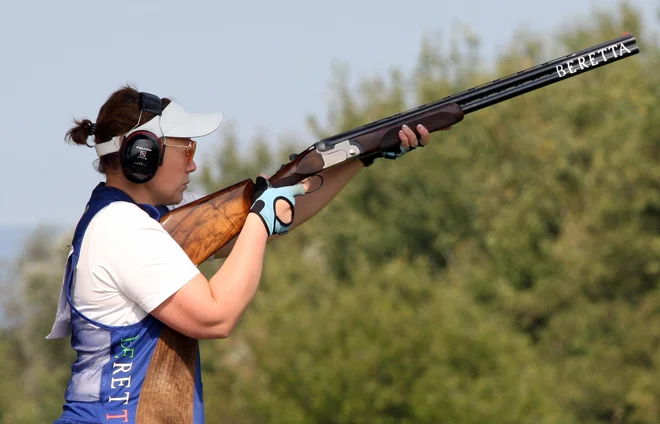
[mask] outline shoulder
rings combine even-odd
[[[173,241],[160,223],[152,218],[136,204],[121,201],[114,202],[100,210],[91,221],[84,237],[83,242],[84,247],[93,247],[92,253],[106,255],[113,258],[122,257],[128,254],[132,254],[135,250],[147,248],[155,243],[167,243],[166,239]]]
[[[123,232],[144,228],[162,228],[159,222],[150,217],[145,211],[135,204],[128,202],[121,201],[114,202],[99,211],[90,223],[90,230],[98,228],[102,228],[106,232],[116,231]]]

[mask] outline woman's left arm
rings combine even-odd
[[[354,160],[328,169],[321,172],[316,176],[310,177],[311,183],[311,192],[297,198],[294,210],[294,219],[290,229],[294,229],[314,216],[330,203],[360,170],[366,166],[359,160]],[[315,191],[318,179],[322,186]]]
[[[321,187],[316,190],[316,181],[312,181],[310,192],[297,198],[294,210],[294,220],[290,227],[290,231],[299,226],[314,216],[330,203],[350,181],[365,165],[359,160],[354,160],[344,164],[338,165],[321,172],[317,175],[322,176],[322,180],[314,176],[309,179],[319,179],[322,183]],[[399,137],[401,141],[402,153],[420,146],[425,146],[429,143],[430,135],[427,129],[419,124],[416,129],[420,135],[419,139],[409,127],[403,126],[399,133]],[[235,240],[232,240],[215,253],[214,258],[224,258],[231,252]],[[275,235],[270,237],[269,241],[281,236]]]
[[[318,191],[314,191],[315,183],[313,180],[311,192],[297,198],[294,213],[294,220],[290,228],[295,228],[314,216],[332,201],[336,196],[360,170],[366,166],[359,160],[354,160],[344,164],[330,168],[318,174],[322,177],[322,185]],[[430,137],[428,130],[422,125],[417,125],[417,130],[420,135],[419,140],[415,133],[408,127],[404,125],[399,132],[399,137],[401,141],[402,153],[418,147],[420,143],[422,147],[428,144]],[[318,177],[310,177],[311,180]]]

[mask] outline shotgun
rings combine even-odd
[[[330,167],[373,154],[399,148],[400,141],[396,132],[406,123],[413,130],[417,124],[423,124],[431,133],[461,122],[465,115],[546,86],[615,62],[639,53],[636,39],[632,33],[626,33],[620,37],[489,82],[458,93],[320,140],[299,153],[290,156],[290,162],[282,166],[269,180],[275,187],[295,184]],[[196,265],[203,262],[239,234],[251,206],[254,183],[250,178],[242,181],[173,210],[162,217],[161,222],[165,229],[183,248]]]

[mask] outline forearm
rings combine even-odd
[[[342,165],[337,166],[321,172],[319,175],[323,177],[323,186],[318,190],[300,197],[296,200],[294,221],[290,229],[292,229],[298,226],[314,216],[332,201],[337,195],[360,170],[365,167],[360,160],[354,160]],[[314,182],[311,187],[317,187]],[[319,179],[316,177],[310,177],[313,179]]]
[[[223,323],[228,326],[230,331],[238,320],[257,291],[262,272],[267,234],[259,217],[254,214],[250,213],[240,234],[236,239],[231,252],[221,267],[209,281],[212,295],[224,318]]]

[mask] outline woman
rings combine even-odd
[[[272,188],[263,177],[258,177],[252,208],[240,233],[227,251],[226,261],[208,281],[157,221],[167,206],[183,204],[191,173],[196,170],[194,157],[197,138],[213,133],[221,124],[222,114],[192,114],[175,102],[124,86],[110,96],[100,110],[95,124],[88,120],[75,121],[76,126],[68,131],[67,138],[77,145],[87,145],[88,137],[93,136],[99,161],[98,170],[106,176],[106,181],[95,188],[76,228],[66,267],[56,319],[48,338],[71,336],[71,343],[78,356],[72,367],[72,375],[65,397],[64,411],[57,423],[119,423],[136,422],[140,391],[162,330],[166,326],[193,339],[221,339],[229,336],[258,289],[266,245],[269,238],[295,228],[321,210],[368,162],[354,161],[323,171],[323,187],[308,196],[302,196],[310,189],[307,181],[288,187]],[[419,125],[420,140],[407,126],[400,130],[402,153],[429,142],[429,132]],[[204,422],[199,366],[195,370],[191,412],[192,423]]]

